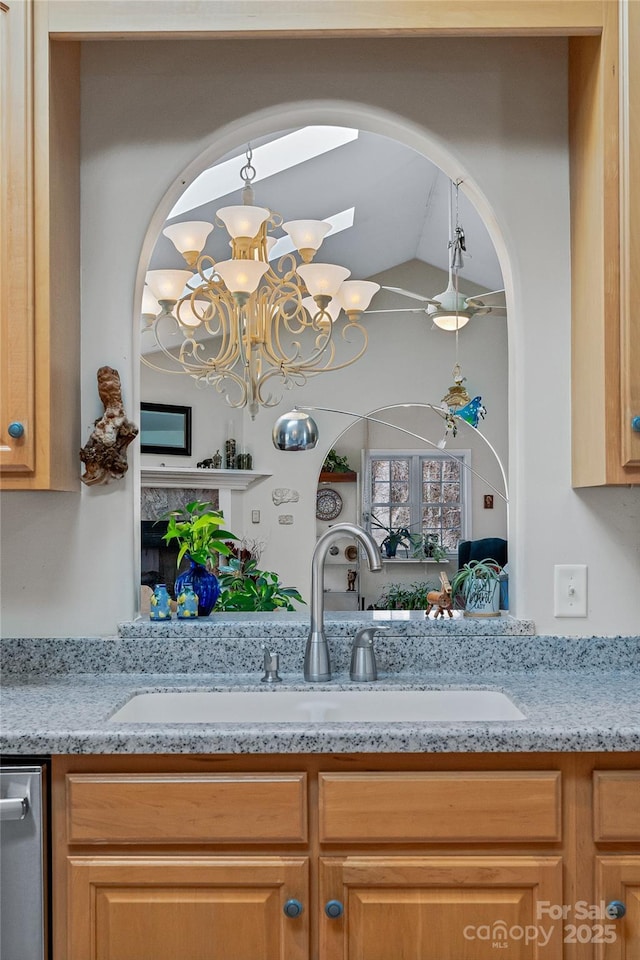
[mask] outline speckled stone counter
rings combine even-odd
[[[391,623],[391,631],[378,635],[376,644],[380,677],[375,689],[490,689],[505,692],[526,716],[524,720],[484,722],[339,723],[119,724],[110,722],[111,715],[136,693],[152,691],[254,689],[273,697],[282,689],[340,690],[369,687],[348,682],[349,640],[365,615],[359,618],[338,616],[327,626],[335,671],[331,684],[304,684],[301,677],[306,623],[300,616],[238,616],[212,629],[200,623],[150,625],[148,620],[122,626],[119,637],[2,640],[3,683],[0,704],[0,750],[7,755],[58,754],[194,753],[198,754],[450,752],[640,751],[640,637],[594,638],[539,637],[522,632],[523,620],[501,625],[512,633],[498,634],[497,622],[473,624],[470,633],[415,618]],[[260,683],[263,639],[281,654],[283,682],[273,689]]]

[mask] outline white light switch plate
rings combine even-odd
[[[580,564],[572,565],[554,565],[554,616],[558,618],[563,617],[587,617],[587,565]]]

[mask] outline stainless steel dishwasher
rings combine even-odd
[[[46,794],[47,766],[33,762],[23,764],[10,760],[0,767],[0,957],[4,960],[44,960],[47,956],[47,893],[46,888],[47,868],[44,799]]]

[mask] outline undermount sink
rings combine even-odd
[[[109,719],[116,723],[272,723],[379,722],[386,723],[420,721],[425,722],[443,721],[456,722],[503,721],[524,719],[524,715],[506,695],[498,691],[469,689],[455,690],[372,690],[345,691],[275,691],[271,690],[206,692],[189,691],[144,693],[135,695]]]

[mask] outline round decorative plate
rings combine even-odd
[[[317,493],[316,506],[316,517],[321,520],[327,521],[336,519],[342,511],[343,503],[342,499],[339,493],[333,489],[329,488],[320,488]]]

